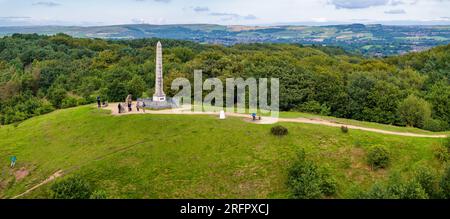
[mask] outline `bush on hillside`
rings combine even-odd
[[[68,96],[64,98],[61,103],[61,108],[68,108],[77,106],[78,102],[78,101],[75,97],[69,96]]]
[[[390,159],[388,151],[384,148],[380,146],[373,146],[369,151],[367,155],[367,161],[368,163],[374,170],[382,168],[386,168],[389,164]]]
[[[445,148],[446,147],[449,152],[450,152],[450,136],[449,136],[445,139],[444,144]]]
[[[49,113],[55,110],[55,109],[49,102],[45,101],[43,101],[43,104],[35,110],[36,115],[41,115]]]
[[[449,160],[449,156],[448,149],[442,146],[438,146],[433,149],[433,151],[435,158],[444,163],[448,161]]]
[[[88,182],[81,177],[79,176],[73,176],[64,180],[54,183],[51,188],[52,194],[52,198],[57,199],[89,199],[91,196],[92,192],[91,187]]]
[[[331,176],[331,175],[328,171],[324,170],[323,170],[320,172],[321,176],[321,189],[322,193],[326,196],[331,196],[335,194],[337,190],[337,182],[335,178]]]
[[[425,190],[421,187],[420,183],[416,182],[415,180],[411,180],[407,181],[401,179],[399,175],[393,174],[387,182],[383,184],[379,183],[374,184],[367,194],[363,195],[363,198],[374,199],[427,199],[429,198]]]
[[[279,125],[280,126],[275,126],[271,128],[271,133],[276,136],[284,136],[288,134],[288,129],[284,127]]]
[[[298,154],[298,159],[289,170],[288,177],[287,186],[291,189],[293,198],[300,199],[316,199],[321,198],[324,196],[329,196],[333,195],[336,191],[336,181],[327,173],[320,169],[311,161],[306,159],[304,151],[303,151]]]
[[[107,197],[108,197],[106,192],[103,190],[97,190],[95,191],[91,194],[90,199],[107,199]]]
[[[439,196],[438,195],[438,185],[436,177],[434,172],[428,167],[421,167],[417,169],[416,168],[414,179],[414,181],[418,183],[423,189],[430,198]]]
[[[441,179],[440,184],[440,189],[442,193],[443,198],[450,199],[450,166],[448,166],[445,171]]]

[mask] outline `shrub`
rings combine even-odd
[[[282,126],[275,126],[271,128],[271,133],[276,136],[284,136],[288,134],[288,129]]]
[[[330,175],[328,171],[323,170],[322,172],[321,170],[321,189],[322,193],[326,196],[330,196],[336,193],[337,187],[337,183],[335,178]]]
[[[361,196],[363,197],[357,197],[359,198],[376,199],[387,199],[389,198],[385,187],[380,183],[375,183],[366,194],[362,194]]]
[[[448,166],[445,171],[441,179],[440,184],[440,189],[442,193],[443,198],[450,199],[450,166]]]
[[[324,195],[328,196],[333,195],[336,191],[336,182],[325,170],[321,170],[311,161],[307,160],[303,151],[299,153],[298,159],[290,169],[289,169],[287,185],[291,189],[293,198],[300,199],[317,199],[323,197]]]
[[[388,182],[384,184],[377,183],[373,185],[369,192],[365,196],[364,194],[365,198],[374,199],[428,199],[428,196],[425,191],[418,182],[414,181],[415,180],[409,181],[403,181],[398,175],[394,174],[390,178]]]
[[[435,132],[444,131],[446,131],[448,128],[447,122],[446,122],[439,120],[433,119],[429,118],[431,119],[427,119],[424,124],[423,129]]]
[[[297,111],[312,113],[327,116],[331,114],[331,108],[325,104],[320,104],[319,102],[315,101],[309,101],[305,103],[304,103],[296,108]]]
[[[448,149],[446,150],[450,151],[450,136],[448,136],[445,141],[444,144],[444,146]]]
[[[103,190],[97,190],[95,191],[91,194],[90,199],[107,199],[107,193]]]
[[[91,187],[88,182],[79,176],[74,176],[72,177],[71,177],[56,183],[52,185],[51,189],[52,193],[52,197],[55,199],[89,199],[92,193]]]
[[[61,87],[56,86],[52,86],[48,91],[48,96],[47,94],[48,99],[55,107],[60,108],[62,104],[63,99],[65,99],[67,95],[67,91],[65,90]]]
[[[367,161],[370,166],[374,169],[386,168],[389,164],[389,160],[390,160],[388,151],[384,148],[379,146],[374,146],[376,147],[371,148],[367,156]]]
[[[74,97],[68,96],[64,98],[61,103],[61,108],[68,108],[77,106],[77,99]]]
[[[77,98],[77,104],[76,102],[77,106],[84,105],[90,103],[87,99],[83,98],[79,98],[78,100]]]
[[[348,133],[349,131],[348,127],[346,126],[341,126],[341,131],[344,133]]]
[[[423,189],[419,183],[412,180],[403,185],[404,189],[399,194],[395,194],[401,199],[428,199],[429,197],[424,189]]]
[[[436,197],[438,192],[437,183],[437,181],[435,175],[431,169],[427,167],[421,167],[416,170],[414,180],[416,182],[421,186],[428,196],[429,197]]]
[[[315,101],[308,101],[299,106],[298,109],[299,111],[304,112],[319,114],[321,111],[321,106],[319,102]]]
[[[449,160],[449,156],[448,149],[444,147],[440,146],[439,146],[435,148],[434,149],[434,153],[435,159],[436,157],[439,161],[443,162],[447,162]]]
[[[51,112],[55,110],[55,109],[50,103],[45,101],[42,105],[35,110],[35,114],[40,115],[46,114]]]

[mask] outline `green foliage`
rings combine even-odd
[[[293,198],[300,199],[316,199],[335,194],[336,190],[336,181],[326,172],[318,167],[311,161],[306,159],[304,151],[301,151],[299,154],[297,159],[293,165],[289,170],[287,184],[291,190]]]
[[[107,199],[108,197],[107,193],[103,190],[96,190],[91,194],[90,199]]]
[[[18,122],[37,115],[41,115],[50,112],[54,109],[52,105],[46,101],[32,96],[29,92],[24,94],[20,94],[15,96],[4,102],[0,106],[0,112],[3,111],[3,113],[0,113],[0,124],[8,124]]]
[[[335,178],[329,173],[331,172],[325,169],[323,169],[320,171],[321,177],[321,189],[322,193],[326,196],[331,196],[335,194],[337,190],[337,182]]]
[[[175,57],[179,59],[182,63],[185,63],[193,59],[195,56],[194,52],[190,49],[185,47],[177,47],[173,49],[172,50],[173,54],[174,52]]]
[[[35,111],[37,115],[41,115],[52,112],[55,108],[54,109],[53,105],[46,101],[43,101],[43,102]]]
[[[450,118],[450,111],[449,113],[450,105],[450,94],[449,77],[447,77],[447,80],[443,79],[441,80],[437,80],[436,84],[432,84],[432,86],[430,90],[427,94],[426,99],[431,103],[433,107],[432,109],[432,113],[435,118],[443,123],[442,126],[446,123],[447,127],[445,128],[448,129],[449,128]]]
[[[431,115],[431,108],[429,104],[429,103],[424,100],[413,95],[409,95],[405,100],[401,102],[398,109],[401,120],[407,124],[405,125],[416,127],[423,128],[425,124],[426,121],[430,119]]]
[[[55,183],[51,186],[52,194],[52,198],[57,199],[88,199],[91,197],[92,191],[91,187],[88,182],[83,179],[82,177],[78,176],[73,176],[71,177]]]
[[[425,192],[426,193],[428,197],[432,198],[434,197],[438,197],[438,190],[439,192],[438,183],[436,177],[437,174],[433,172],[431,168],[427,167],[419,167],[415,172],[415,174],[414,181],[418,183]]]
[[[51,103],[55,106],[61,109],[63,100],[66,98],[67,92],[66,90],[61,87],[57,86],[53,86],[49,89],[48,94],[48,98]]]
[[[431,131],[436,132],[444,131],[448,129],[448,123],[437,119],[428,118],[430,119],[425,120],[423,127],[423,129]]]
[[[302,112],[306,112],[318,114],[322,115],[327,116],[331,114],[330,109],[326,104],[320,104],[319,102],[315,101],[310,101],[303,104],[298,107],[298,110]]]
[[[276,136],[284,136],[288,134],[288,130],[287,128],[280,125],[276,126],[275,126],[271,128],[271,133]]]
[[[388,167],[390,159],[390,156],[388,152],[384,147],[378,146],[373,146],[369,151],[367,155],[367,161],[371,168],[375,170],[377,169],[384,168]]]
[[[72,107],[77,106],[78,102],[77,98],[70,96],[68,96],[64,98],[61,102],[61,108],[68,108]]]
[[[444,141],[444,148],[445,146],[450,153],[450,136],[448,136]]]
[[[401,179],[399,175],[395,174],[390,176],[390,179],[385,184],[377,183],[363,196],[364,198],[375,199],[428,199],[429,197],[426,192],[419,183],[413,180],[406,181]]]
[[[450,166],[448,166],[445,171],[441,179],[440,183],[440,187],[442,192],[442,196],[447,199],[450,199]]]
[[[178,77],[184,77],[192,80],[192,72],[196,69],[202,69],[206,77],[216,77],[222,80],[229,77],[280,78],[280,109],[286,111],[296,110],[330,116],[397,125],[409,125],[435,131],[448,130],[450,122],[450,86],[448,61],[450,46],[437,47],[429,51],[384,59],[371,59],[345,53],[340,48],[282,44],[241,44],[233,46],[204,45],[185,41],[163,40],[164,49],[165,90],[168,95],[174,94],[170,89],[171,81]],[[98,39],[77,39],[64,34],[58,34],[54,36],[41,36],[34,34],[16,34],[0,39],[1,48],[0,54],[0,122],[7,124],[20,121],[50,110],[93,102],[97,96],[110,102],[122,101],[131,93],[135,99],[141,97],[142,93],[151,91],[155,78],[155,46],[158,39],[118,40],[110,41]],[[46,99],[53,106],[37,110]],[[76,104],[68,95],[85,98],[77,100]]]
[[[134,75],[132,79],[128,82],[127,89],[130,94],[132,94],[133,97],[138,98],[139,98],[141,94],[145,91],[147,86],[146,86],[145,82],[142,77],[138,75]]]
[[[434,148],[433,151],[435,158],[444,163],[448,161],[450,157],[449,154],[449,150],[445,147],[442,146],[438,146]]]

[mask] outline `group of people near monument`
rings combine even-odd
[[[102,101],[100,96],[97,96],[97,104],[98,108],[106,107],[108,106],[108,102],[104,100]]]
[[[130,94],[126,97],[125,102],[126,103],[119,103],[118,106],[118,114],[125,113],[127,108],[127,112],[133,112],[133,104],[132,95]],[[139,113],[142,108],[142,110],[145,114],[145,102],[141,102],[137,101],[136,104],[136,109],[137,113],[138,111]]]

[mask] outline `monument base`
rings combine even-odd
[[[147,98],[149,99],[140,99],[136,100],[139,102],[140,107],[142,107],[146,109],[155,110],[170,109],[179,108],[179,107],[172,99],[163,97],[165,98],[164,99],[162,102],[159,98],[156,102],[154,98],[153,99]]]
[[[164,96],[153,96],[153,102],[165,102],[166,101],[166,97]]]

